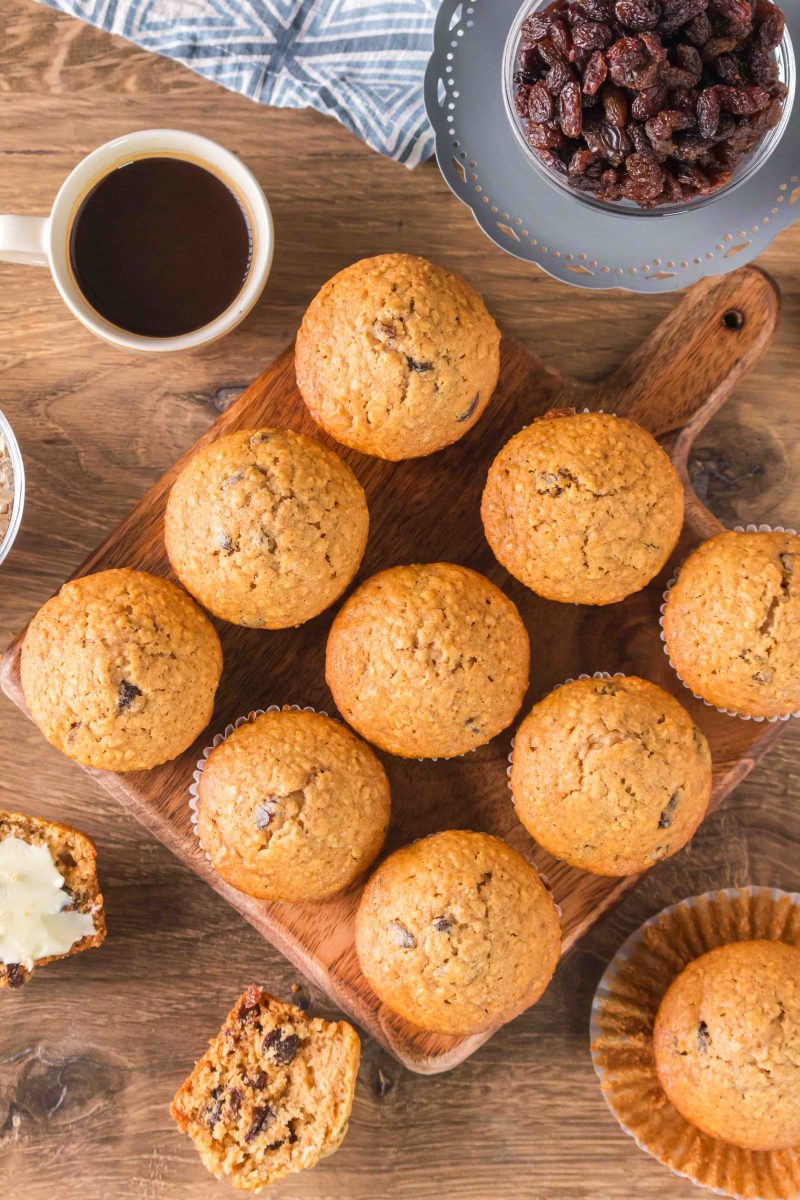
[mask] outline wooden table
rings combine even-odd
[[[96,341],[69,316],[45,271],[0,265],[0,405],[15,426],[27,464],[29,493],[21,535],[0,574],[0,643],[5,643],[174,459],[293,336],[305,305],[321,282],[354,258],[389,250],[426,253],[465,273],[482,291],[503,328],[585,379],[605,371],[638,343],[675,300],[592,294],[563,287],[491,246],[446,189],[432,163],[413,172],[381,159],[332,122],[315,114],[262,109],[170,64],[25,0],[4,0],[0,30],[0,211],[45,212],[65,173],[91,148],[130,129],[167,124],[207,134],[244,156],[269,193],[276,222],[277,256],[265,299],[241,329],[212,348],[166,362],[127,356]],[[202,1200],[234,1193],[208,1176],[168,1116],[169,1099],[238,993],[252,979],[287,997],[298,980],[292,968],[212,892],[126,816],[92,781],[45,743],[33,726],[5,699],[0,700],[0,806],[68,820],[96,838],[110,933],[105,947],[43,970],[26,989],[0,998],[0,1196],[16,1200]],[[595,1081],[586,1039],[593,990],[608,958],[638,923],[673,900],[717,886],[756,883],[800,887],[800,732],[796,726],[698,834],[689,850],[662,865],[564,961],[545,998],[452,1074],[431,1078],[412,1076],[367,1040],[350,1133],[340,1153],[318,1169],[274,1187],[274,1196],[323,1200],[495,1200],[627,1200],[631,1196],[693,1200],[699,1193],[641,1153],[610,1118]],[[694,465],[696,484],[722,519],[800,524],[800,415],[796,401],[800,315],[800,227],[781,235],[761,261],[781,285],[785,309],[777,338],[767,357],[701,438]]]

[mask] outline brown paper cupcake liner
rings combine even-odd
[[[742,720],[751,720],[758,723],[765,722],[774,723],[800,717],[800,710],[785,714],[767,717],[751,715],[714,705],[691,689],[680,676],[668,652],[663,625],[665,609],[669,594],[677,579],[680,572],[680,567],[668,582],[663,594],[659,612],[660,640],[671,667],[682,684],[697,700],[723,714],[732,716]],[[797,531],[793,528],[763,524],[749,524],[745,526],[735,526],[732,532],[784,532],[796,535]]]
[[[266,713],[277,712],[286,710],[297,712],[311,712],[328,717],[327,713],[309,706],[289,705],[271,705],[264,709],[256,709],[228,724],[221,733],[216,734],[211,744],[205,747],[193,773],[192,782],[189,786],[189,799],[190,819],[195,836],[208,861],[211,861],[210,855],[206,852],[199,835],[197,812],[199,782],[210,753],[236,730],[246,723],[251,723]]]
[[[652,1036],[656,1013],[667,988],[688,963],[709,950],[734,941],[757,939],[779,940],[800,947],[800,895],[762,886],[712,892],[677,903],[649,920],[624,943],[604,973],[593,1001],[590,1031],[592,1060],[607,1104],[624,1131],[644,1150],[678,1175],[733,1200],[796,1200],[800,1195],[800,1149],[765,1152],[741,1149],[709,1136],[685,1120],[667,1099],[656,1074]]]

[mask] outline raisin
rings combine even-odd
[[[662,82],[651,87],[637,92],[631,104],[631,115],[637,120],[644,121],[660,112],[665,105],[667,98],[667,88]]]
[[[574,80],[575,76],[572,70],[562,59],[551,66],[545,78],[544,83],[546,87],[553,96],[558,96],[565,85],[569,82]]]
[[[554,107],[552,95],[543,83],[539,83],[530,89],[528,96],[528,108],[527,113],[533,122],[540,124],[546,122],[551,119],[554,113]]]
[[[699,1052],[706,1053],[710,1042],[710,1033],[709,1028],[706,1022],[701,1020],[698,1027],[697,1038],[697,1047]]]
[[[611,123],[621,127],[625,125],[628,117],[628,101],[625,91],[611,83],[606,83],[602,89],[601,96],[605,118]]]
[[[766,14],[757,27],[755,38],[756,45],[761,49],[767,51],[775,49],[780,43],[784,35],[785,19],[783,13],[775,5],[769,5]]]
[[[739,88],[735,88],[724,85],[720,85],[716,88],[721,108],[737,116],[751,116],[762,109],[767,107],[771,98],[768,92],[764,89],[755,85]]]
[[[712,138],[717,130],[721,112],[720,102],[715,87],[704,89],[698,102],[697,109],[698,127],[701,134],[704,138]]]
[[[553,130],[548,125],[541,123],[529,122],[526,131],[526,137],[529,144],[536,150],[556,148],[563,144],[563,135],[560,130]]]
[[[551,37],[546,37],[537,43],[537,49],[540,56],[548,66],[552,66],[557,62],[565,63],[568,56],[564,54],[560,48]]]
[[[5,965],[8,988],[13,989],[21,988],[25,981],[25,970],[21,963],[10,963]]]
[[[207,1109],[205,1115],[205,1124],[212,1130],[220,1118],[224,1101],[224,1087],[221,1085],[216,1085],[212,1090],[210,1094],[213,1102]]]
[[[687,23],[683,29],[683,33],[691,43],[698,47],[702,47],[709,41],[712,36],[713,30],[710,21],[706,12],[701,12]]]
[[[582,90],[585,95],[593,97],[607,78],[608,68],[605,56],[601,50],[596,50],[592,54],[583,72]]]
[[[232,1116],[237,1116],[241,1108],[243,1098],[242,1093],[238,1088],[232,1087],[228,1094],[228,1106]]]
[[[424,361],[415,360],[410,356],[406,354],[406,360],[409,371],[417,373],[425,373],[433,370],[433,363]]]
[[[257,1069],[248,1076],[243,1077],[243,1081],[254,1090],[262,1090],[267,1082],[267,1075],[262,1069]]]
[[[672,794],[667,804],[660,814],[658,825],[659,829],[666,829],[671,827],[676,809],[680,800],[680,789]]]
[[[254,1106],[251,1123],[245,1135],[245,1142],[249,1143],[262,1131],[263,1127],[275,1117],[275,1109],[270,1105]]]
[[[449,931],[455,923],[454,919],[450,915],[444,914],[434,919],[432,923],[435,930],[440,933]]]
[[[552,20],[550,26],[549,37],[558,49],[565,60],[569,60],[571,54],[573,41],[563,21],[557,18]]]
[[[573,40],[575,45],[582,48],[591,50],[604,48],[612,42],[612,33],[610,27],[605,22],[585,22],[575,26],[573,33]]]
[[[666,0],[659,28],[662,33],[668,33],[672,32],[704,12],[707,7],[707,0]]]
[[[478,391],[465,410],[455,418],[457,422],[462,423],[470,419],[474,414],[480,401],[480,393]]]
[[[266,1034],[263,1041],[262,1049],[265,1054],[271,1050],[276,1065],[289,1065],[297,1055],[300,1043],[299,1038],[295,1033],[284,1036],[281,1028],[276,1028]]]
[[[729,21],[734,22],[748,23],[751,19],[752,14],[750,4],[750,0],[713,0],[713,8]]]
[[[525,19],[521,28],[521,35],[523,40],[523,44],[535,43],[547,36],[550,23],[550,17],[545,14],[533,14]]]
[[[399,921],[396,920],[389,922],[388,929],[395,944],[401,948],[408,949],[415,948],[417,943],[415,937],[407,927]]]
[[[765,88],[771,87],[777,79],[778,71],[776,60],[772,54],[757,47],[751,47],[748,51],[746,57],[747,66],[754,83]]]
[[[658,0],[617,0],[615,7],[615,14],[621,25],[638,32],[655,28],[662,16],[662,9]]]
[[[582,129],[582,110],[580,88],[576,82],[568,82],[562,90],[559,96],[559,121],[563,132],[566,137],[573,138],[579,137]]]
[[[261,989],[256,985],[250,985],[247,989],[237,1013],[238,1019],[243,1024],[250,1023],[254,1018],[255,1014],[259,1011],[261,1002]]]
[[[277,809],[275,798],[270,797],[261,804],[257,806],[254,815],[254,823],[257,830],[262,831],[269,826],[274,816]]]
[[[735,38],[719,37],[712,37],[702,48],[702,53],[701,57],[704,62],[712,62],[720,56],[728,53],[736,48],[737,42]]]
[[[117,707],[120,713],[126,711],[133,703],[136,698],[142,695],[141,689],[124,679],[120,683],[119,687]]]

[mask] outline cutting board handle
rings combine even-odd
[[[781,310],[778,287],[766,273],[750,265],[727,275],[711,277],[695,285],[642,345],[614,372],[592,388],[591,406],[633,418],[658,436],[683,429],[680,441],[688,448],[696,435],[727,398],[741,377],[756,363],[770,342]]]

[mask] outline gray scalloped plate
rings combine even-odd
[[[800,218],[800,119],[796,113],[794,44],[800,44],[800,0],[783,0],[787,31],[778,53],[781,75],[789,88],[781,122],[765,139],[735,180],[717,195],[679,207],[646,211],[624,204],[606,204],[569,191],[550,176],[527,147],[508,104],[510,70],[521,20],[536,5],[518,0],[443,0],[435,22],[434,45],[425,80],[425,103],[436,138],[436,155],[443,177],[456,196],[471,209],[480,227],[501,249],[535,264],[562,282],[599,290],[616,288],[645,293],[666,292],[689,286],[703,277],[732,270],[756,258],[780,231]]]

